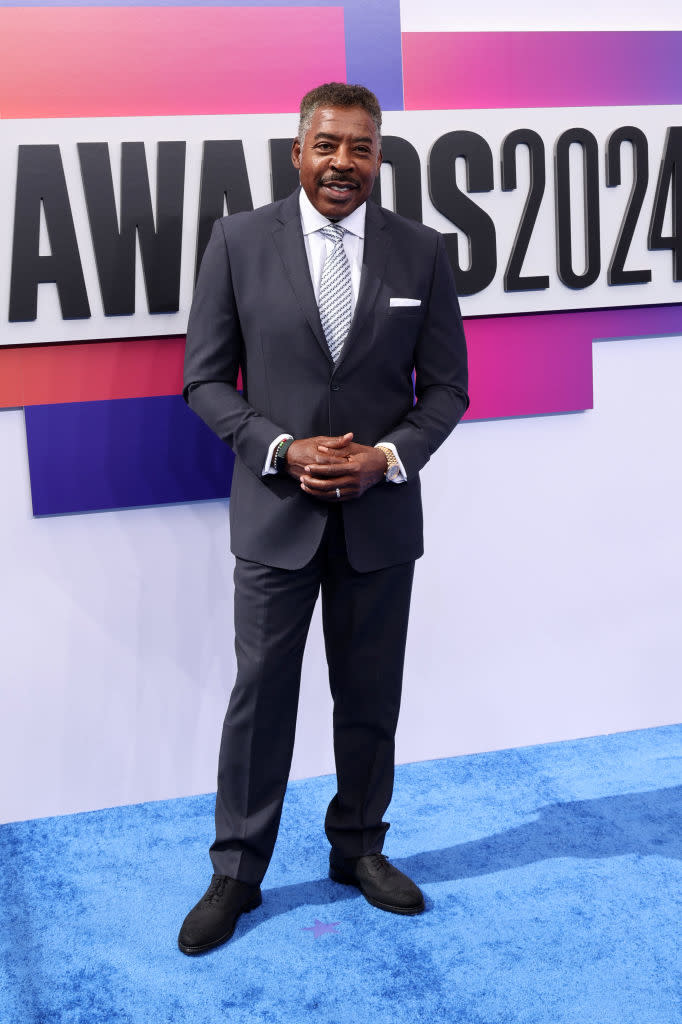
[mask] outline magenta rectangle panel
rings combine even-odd
[[[405,109],[452,109],[675,104],[682,102],[682,32],[431,32],[403,34],[403,56]]]
[[[469,352],[471,405],[466,415],[469,420],[536,415],[584,410],[592,407],[592,343],[589,324],[580,322],[580,315],[542,314],[535,316],[485,318],[466,321],[465,328]]]
[[[62,7],[0,7],[0,114],[3,118],[74,117],[296,112],[302,94],[323,81],[346,79],[343,7],[110,7]]]
[[[472,420],[580,411],[593,407],[592,347],[593,341],[682,335],[682,305],[596,310],[473,319],[466,321],[465,328],[469,352],[471,405],[465,418]]]

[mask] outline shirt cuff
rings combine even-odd
[[[396,458],[400,473],[393,478],[391,482],[396,484],[400,484],[407,481],[407,475],[404,467],[400,459],[400,457],[394,444],[386,441],[381,441],[374,447],[384,447],[390,449]]]
[[[262,472],[262,476],[277,474],[273,464],[275,450],[281,441],[292,439],[293,441],[293,436],[289,434],[284,433],[277,436],[273,441],[269,447]]]

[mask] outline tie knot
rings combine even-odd
[[[341,241],[345,232],[345,228],[338,224],[333,224],[331,223],[320,229],[322,236],[336,244]]]

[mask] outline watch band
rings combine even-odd
[[[275,450],[273,461],[273,467],[278,475],[282,475],[284,472],[286,464],[286,454],[294,439],[292,438],[288,438],[281,441]]]
[[[386,480],[392,480],[399,474],[400,470],[398,461],[392,449],[387,446],[379,444],[380,445],[376,445],[377,449],[383,452],[387,461],[387,467],[384,476]]]

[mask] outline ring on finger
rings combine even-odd
[[[341,497],[340,487],[336,487],[336,495],[337,499],[340,499]]]

